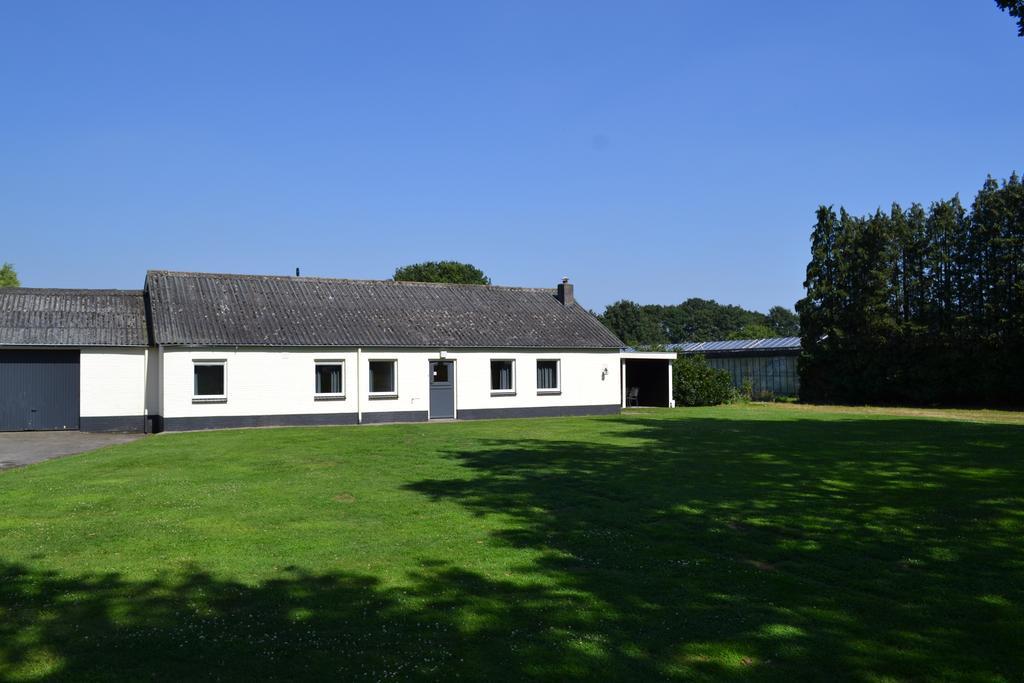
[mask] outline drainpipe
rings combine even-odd
[[[161,423],[161,431],[165,414],[163,378],[166,376],[165,370],[164,345],[158,345],[158,363],[157,386],[157,406],[159,419]]]
[[[356,380],[355,384],[356,388],[357,421],[357,425],[362,423],[361,398],[361,365],[362,351],[361,347],[357,347],[356,366],[356,372],[355,374]]]
[[[143,384],[142,382],[143,392],[142,398],[143,404],[143,412],[142,410],[143,422],[142,428],[143,433],[148,433],[148,364],[149,348],[147,345],[144,349],[143,378]]]

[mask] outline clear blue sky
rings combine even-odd
[[[969,201],[988,172],[1000,178],[1024,169],[1024,40],[991,0],[815,2],[421,2],[395,3],[6,2],[0,8],[0,260],[14,261],[26,286],[139,288],[147,268],[286,274],[387,278],[397,265],[431,259],[472,261],[500,284],[547,286],[569,274],[584,305],[598,309],[619,298],[669,304],[697,295],[762,310],[800,298],[814,211],[819,203],[843,204],[855,212],[961,194]]]

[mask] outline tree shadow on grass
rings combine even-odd
[[[0,680],[197,680],[408,680],[412,679],[521,680],[525,678],[553,678],[596,670],[590,654],[565,649],[556,660],[551,658],[554,631],[570,632],[581,622],[569,597],[549,588],[493,580],[437,562],[424,562],[409,587],[387,589],[372,577],[346,573],[314,574],[292,569],[279,579],[254,586],[220,579],[198,570],[161,576],[149,581],[131,581],[114,574],[69,577],[0,564]],[[540,633],[531,632],[541,618],[546,626]]]
[[[530,550],[521,566],[509,566],[503,581],[426,557],[400,587],[385,586],[376,576],[291,569],[276,580],[250,585],[215,577],[199,568],[136,582],[113,574],[71,576],[0,563],[0,677],[83,679],[424,679],[513,680],[792,679],[797,678],[998,680],[1019,678],[1024,670],[1024,550],[1019,538],[1024,525],[1024,428],[910,420],[762,421],[637,418],[598,421],[599,441],[493,440],[447,454],[462,465],[463,479],[427,480],[407,485],[428,500],[451,501],[501,522],[491,543]]]
[[[602,643],[605,671],[625,674],[640,661],[659,675],[774,678],[835,676],[862,679],[898,678],[1015,679],[1024,673],[1024,427],[917,420],[763,421],[632,419],[627,434],[617,425],[606,433],[608,444],[545,441],[492,442],[473,452],[451,453],[474,473],[469,479],[419,482],[411,487],[438,500],[455,500],[479,514],[511,518],[496,540],[512,546],[548,550],[535,571],[601,605],[610,616],[592,635]]]

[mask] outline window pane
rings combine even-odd
[[[370,379],[370,389],[371,393],[395,393],[394,372],[394,361],[372,361],[369,363]]]
[[[502,361],[491,361],[491,389],[494,391],[512,391],[512,361],[506,360]]]
[[[316,366],[316,393],[323,394],[337,394],[342,392],[342,366],[339,364],[324,364]]]
[[[199,396],[219,396],[224,395],[224,365],[194,365],[194,395]]]
[[[558,389],[558,362],[554,360],[545,360],[543,361],[538,361],[537,368],[537,385],[538,389]]]
[[[449,382],[449,363],[433,363],[434,369],[432,378],[433,382]]]

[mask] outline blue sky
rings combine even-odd
[[[818,2],[591,2],[340,3],[24,2],[0,6],[0,260],[15,262],[25,286],[139,288],[147,268],[278,274],[387,278],[397,265],[436,258],[472,261],[500,284],[548,286],[569,274],[583,303],[598,310],[618,298],[672,304],[696,295],[762,310],[800,298],[814,211],[819,203],[842,204],[855,212],[961,194],[969,201],[988,173],[1001,177],[1023,170],[1024,46],[1012,20],[987,0]]]

